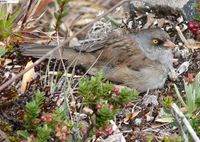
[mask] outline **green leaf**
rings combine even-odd
[[[9,22],[9,23],[13,24],[13,22],[15,19],[20,13],[22,8],[20,8],[16,11],[15,12],[15,13],[10,16],[8,20]]]
[[[0,29],[1,33],[0,35],[4,36],[3,37],[3,38],[7,38],[12,33],[12,29],[14,25],[13,20],[19,15],[20,9],[19,10],[14,13],[15,14],[9,15],[11,16],[7,18],[5,14],[1,12],[0,13],[0,18],[1,16],[0,23]]]
[[[28,124],[32,122],[34,119],[38,117],[41,110],[40,109],[38,105],[35,101],[33,101],[28,103],[27,103],[25,107],[26,107],[25,120],[27,124],[28,122]]]
[[[0,19],[5,19],[6,17],[6,13],[5,15],[4,11],[0,11]]]
[[[188,85],[184,80],[184,86],[186,94],[186,101],[188,112],[191,115],[197,108],[197,106],[195,102],[196,98],[198,98],[200,91],[199,81],[200,79],[200,73],[198,73],[195,78],[195,81],[191,84],[188,83]]]
[[[37,127],[37,136],[35,142],[47,142],[47,141],[50,137],[51,131],[52,133],[51,127],[50,129],[46,123],[43,127]]]
[[[44,94],[45,96],[44,92],[42,92],[38,90],[35,94],[34,99],[39,106],[41,108],[44,102],[45,98]]]
[[[118,95],[117,95],[115,99],[117,101],[115,103],[123,105],[135,100],[138,96],[139,93],[135,90],[131,90],[125,87],[125,89],[124,87]]]
[[[28,132],[27,132],[23,130],[18,130],[17,133],[19,135],[26,139],[31,136],[30,135]]]
[[[195,102],[198,106],[199,108],[200,106],[200,98],[197,98]]]
[[[61,15],[61,17],[63,17],[67,15],[69,13],[67,11],[63,11]]]
[[[66,118],[64,110],[61,108],[57,108],[55,112],[53,114],[53,119],[59,122],[63,122]]]
[[[194,20],[196,20],[200,22],[200,16],[196,16],[198,17],[194,17]]]
[[[0,48],[0,58],[6,54],[7,51],[8,50],[1,47]]]
[[[98,115],[96,119],[97,119],[97,124],[98,126],[102,126],[103,124],[107,123],[108,120],[112,120],[114,117],[116,113],[117,112],[113,110],[113,111],[110,110],[108,106],[104,106],[100,109],[99,109],[97,113],[98,113]]]
[[[35,130],[37,126],[33,125],[32,123],[37,117],[38,119],[39,114],[41,111],[42,106],[45,98],[44,95],[44,93],[39,91],[37,91],[33,97],[33,100],[32,101],[27,103],[25,106],[25,118],[24,116],[25,120],[26,128],[33,130],[31,131],[35,131]]]
[[[62,3],[62,0],[57,0],[57,3],[60,7]]]
[[[54,15],[57,20],[58,18],[58,13],[56,12],[54,12]]]

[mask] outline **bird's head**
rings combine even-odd
[[[169,36],[168,33],[163,30],[159,28],[153,28],[151,29],[146,29],[141,31],[136,34],[137,40],[138,40],[140,45],[144,48],[149,48],[153,50],[156,49],[167,49],[175,47],[175,44],[171,41]]]

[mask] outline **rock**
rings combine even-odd
[[[173,9],[177,9],[181,10],[189,22],[196,14],[194,6],[194,2],[195,3],[199,0],[131,0],[131,5],[134,5],[130,8],[137,7],[146,7],[144,6],[156,7],[158,6],[169,7]]]
[[[191,18],[197,15],[197,14],[194,7],[194,3],[198,1],[196,0],[188,0],[188,2],[184,5],[183,10],[186,16],[189,21],[193,19]]]

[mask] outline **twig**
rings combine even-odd
[[[31,5],[33,4],[34,0],[30,0],[28,6],[27,10],[24,17],[22,21],[21,28],[21,29],[25,28],[23,26],[27,19],[27,17],[30,11]]]
[[[192,137],[195,142],[200,142],[200,140],[195,132],[191,126],[189,122],[184,115],[180,110],[176,104],[174,102],[171,106],[172,111],[176,114],[175,117],[175,118],[179,117],[182,121],[188,130]],[[180,124],[178,120],[177,118],[177,123]],[[182,136],[185,138],[185,135]],[[181,131],[183,131],[182,129]]]
[[[184,36],[182,32],[183,31],[181,31],[179,26],[177,26],[175,27],[179,36],[183,43],[187,46],[189,45],[189,43]]]
[[[165,123],[160,125],[155,126],[151,126],[151,128],[148,128],[141,131],[145,131],[144,132],[149,130],[150,129],[155,129],[168,125],[172,123],[170,122]]]
[[[83,32],[87,29],[93,24],[97,21],[110,13],[115,9],[126,2],[128,2],[131,0],[123,0],[121,1],[111,8],[109,10],[98,17],[92,22],[89,24],[85,26],[80,30],[77,32],[72,36],[60,45],[59,45],[55,48],[50,51],[44,55],[39,59],[32,64],[31,66],[17,74],[17,75],[13,77],[6,82],[0,86],[0,92],[17,79],[32,68],[39,64],[49,56],[54,53],[54,52],[60,48],[64,47],[63,46],[68,44],[71,39],[72,39]]]
[[[200,47],[200,43],[196,42],[197,43],[191,43],[187,41],[182,32],[183,31],[181,31],[179,26],[176,26],[176,29],[178,34],[180,38],[187,48],[192,49],[199,49]]]

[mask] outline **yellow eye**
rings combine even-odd
[[[157,39],[153,39],[152,42],[155,46],[156,45],[158,44],[158,40]]]

